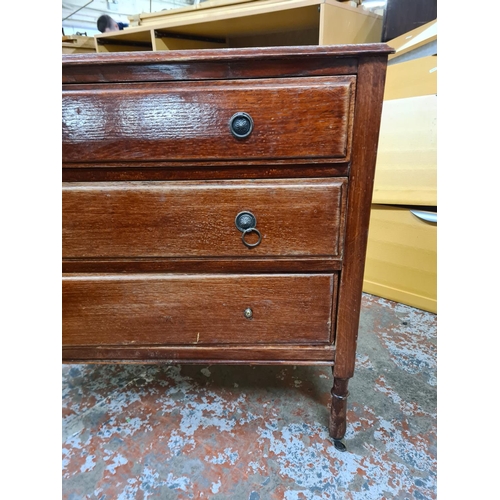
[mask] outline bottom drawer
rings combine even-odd
[[[417,217],[407,208],[394,206],[372,205],[363,288],[365,292],[435,313],[437,312],[437,223],[427,222]]]
[[[63,275],[63,346],[88,345],[182,345],[245,344],[324,344],[331,342],[337,282],[337,274],[251,275],[179,275],[171,274],[153,275]]]

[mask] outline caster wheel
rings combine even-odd
[[[339,440],[334,440],[334,445],[336,449],[342,452],[348,451],[345,445]]]

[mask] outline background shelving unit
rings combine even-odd
[[[319,45],[378,42],[381,36],[382,26],[382,16],[361,8],[333,0],[258,0],[235,3],[215,1],[201,3],[199,8],[184,8],[157,13],[140,15],[135,21],[141,25],[128,27],[124,31],[95,35],[97,52],[154,51],[181,49],[306,45]]]

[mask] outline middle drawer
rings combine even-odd
[[[63,183],[63,258],[140,258],[294,256],[326,256],[336,258],[342,258],[346,206],[347,178],[328,179],[229,181],[77,183]],[[237,218],[243,211],[248,214]]]

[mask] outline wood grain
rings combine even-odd
[[[328,344],[331,338],[331,314],[334,289],[338,278],[332,274],[300,275],[171,275],[137,274],[133,275],[64,275],[63,280],[63,345],[185,345],[244,344]],[[250,320],[245,317],[244,312],[249,307],[254,313]]]
[[[334,383],[331,392],[332,397],[330,410],[329,431],[330,438],[331,437],[338,440],[344,437],[346,430],[347,423],[346,412],[347,414],[348,379],[344,379],[334,378]]]
[[[150,59],[141,59],[141,62],[127,59],[123,60],[123,53],[91,54],[95,57],[104,57],[108,58],[96,73],[94,62],[98,64],[104,62],[96,60],[67,60],[73,55],[63,55],[64,72],[63,77],[63,87],[77,83],[81,84],[135,82],[165,82],[183,79],[187,81],[224,80],[231,80],[239,78],[256,78],[308,76],[339,75],[356,74],[356,58],[344,58],[340,60],[307,54],[304,60],[300,61],[293,57],[289,59],[276,57],[272,58],[261,57],[255,58],[236,58],[232,61],[214,58],[206,58],[197,61],[190,58],[184,58],[180,61],[167,60],[163,57]],[[208,52],[209,48],[201,51],[170,51],[156,52],[150,54],[172,54],[180,52]],[[127,52],[127,56],[133,56],[135,52]],[[142,50],[141,55],[150,55]],[[225,49],[232,52],[240,49]]]
[[[187,258],[111,258],[105,259],[101,258],[87,259],[82,258],[68,259],[63,259],[62,266],[63,273],[137,273],[141,272],[148,273],[170,273],[174,272],[187,273],[238,273],[243,270],[248,274],[269,273],[276,272],[280,273],[287,272],[293,273],[302,272],[325,272],[340,271],[342,267],[342,258],[336,258],[288,256],[290,257],[244,257],[212,257],[208,259],[199,257]]]
[[[63,346],[62,351],[63,361],[67,363],[158,363],[223,364],[280,364],[333,365],[335,350],[332,345],[310,346],[287,344],[289,345],[254,345],[248,346],[240,345],[236,346],[227,344],[221,347],[207,346],[121,346],[117,347],[103,346]]]
[[[349,170],[349,163],[327,164],[318,162],[312,165],[300,160],[273,161],[274,166],[266,162],[258,166],[249,162],[221,162],[222,164],[211,162],[204,165],[199,162],[196,167],[184,164],[169,164],[147,163],[141,164],[139,168],[122,164],[84,163],[63,165],[62,172],[62,182],[91,182],[114,181],[143,181],[166,180],[198,180],[221,179],[260,179],[284,178],[347,177]]]
[[[360,72],[358,76],[357,97],[357,104],[354,121],[355,131],[353,145],[351,170],[349,179],[348,206],[345,243],[346,250],[341,273],[335,343],[337,350],[334,372],[334,378],[349,379],[354,373],[357,340],[362,292],[362,285],[365,263],[371,201],[372,197],[378,139],[382,109],[382,103],[387,62],[387,57],[381,57],[360,58]]]
[[[393,49],[384,44],[335,46],[147,52],[63,56],[63,269],[71,273],[63,275],[63,362],[111,362],[333,364],[334,386],[329,435],[339,440],[345,435],[348,381],[354,372],[365,257],[387,58]],[[262,243],[254,249],[244,248],[233,220],[242,209],[254,212]],[[252,114],[256,128],[243,142],[231,137],[228,120],[237,110]],[[247,319],[243,313],[248,307],[252,312]]]
[[[330,180],[325,179],[256,181],[208,181],[165,183],[161,182],[109,183],[67,183],[63,185],[63,258],[96,258],[192,257],[233,256],[238,257],[273,256],[322,256],[337,257],[341,256],[344,223],[346,179]],[[242,211],[251,211],[257,219],[256,227],[262,235],[262,242],[254,248],[247,248],[242,241],[242,234],[235,225],[235,217]],[[244,237],[248,242],[255,243],[257,239],[255,233]]]
[[[170,84],[152,86],[139,84],[127,87],[112,86],[96,90],[63,91],[62,118],[62,156],[64,162],[78,162],[84,159],[98,162],[121,161],[134,162],[170,160],[211,160],[281,158],[347,158],[352,127],[353,93],[355,89],[355,77],[347,77],[284,79],[240,80],[207,84],[190,82],[177,86]],[[246,112],[254,119],[254,129],[248,138],[241,139],[234,138],[229,129],[230,118],[237,112]]]
[[[265,47],[234,49],[212,49],[195,50],[101,54],[71,54],[62,56],[62,84],[89,83],[176,81],[223,80],[241,78],[257,78],[357,74],[357,57],[361,54],[388,54],[394,50],[384,44],[353,44],[334,46]]]

